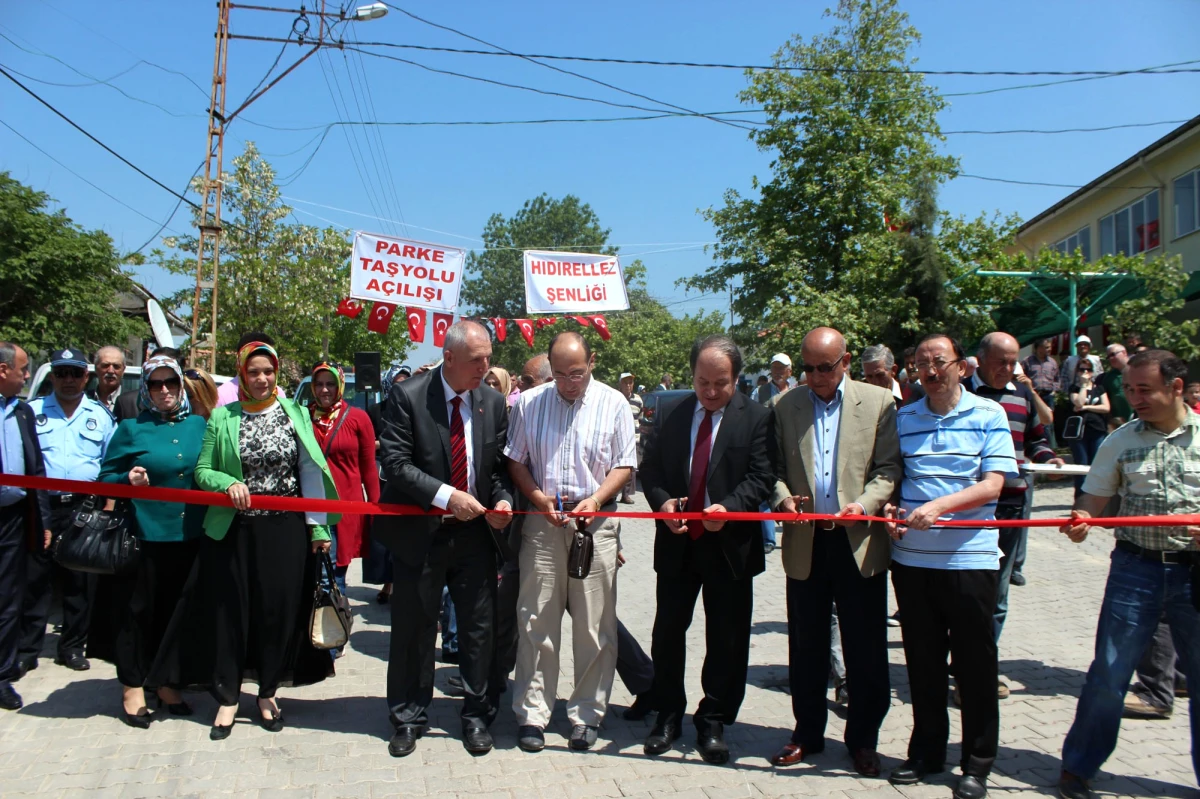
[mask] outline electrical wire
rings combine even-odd
[[[1009,184],[1030,186],[1072,189],[1080,189],[1085,186],[1075,184],[1071,184],[1020,180],[964,173],[959,173],[954,177]],[[1152,190],[1161,188],[1153,185],[1147,186],[1106,185],[1102,186],[1095,186],[1094,188],[1105,190]]]
[[[673,109],[701,116],[705,116],[685,107],[659,100],[644,94],[628,90],[583,74],[541,62],[532,57],[523,55],[455,28],[428,20],[398,6],[384,3],[389,7],[418,22],[459,36],[484,45],[508,55],[517,57],[541,67],[584,80],[627,95]],[[745,126],[718,117],[708,116],[706,118],[719,123],[748,130]]]

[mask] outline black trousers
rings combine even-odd
[[[208,617],[207,640],[201,645],[211,648],[211,693],[224,706],[238,703],[243,679],[258,682],[260,699],[273,697],[280,686],[311,684],[333,673],[330,653],[312,648],[307,631],[316,576],[309,531],[302,514],[290,512],[276,515],[254,516],[237,515],[223,540],[203,539],[194,573],[200,575],[196,595],[202,600],[191,608],[193,619],[198,611]],[[195,629],[184,634],[196,635]]]
[[[617,659],[616,670],[619,677],[629,692],[636,696],[650,693],[653,689],[655,673],[654,665],[651,656],[646,653],[637,640],[618,618],[617,627]]]
[[[26,513],[31,500],[27,498],[0,509],[0,684],[16,679],[18,675],[17,663],[20,640],[22,600],[25,584],[26,546]]]
[[[701,684],[704,694],[692,718],[699,732],[706,732],[712,723],[733,724],[745,695],[748,665],[753,604],[753,578],[705,578],[687,562],[677,574],[658,574],[656,592],[657,608],[653,630],[651,651],[654,673],[653,692],[661,720],[669,714],[681,719],[686,711],[687,700],[685,690],[686,634],[692,620],[697,598],[702,595],[706,621],[706,649],[701,674]]]
[[[887,641],[887,590],[886,573],[864,578],[855,560],[845,531],[816,531],[813,542],[811,571],[807,580],[786,579],[789,640],[789,677],[795,726],[791,740],[809,751],[822,751],[828,712],[826,697],[831,664],[830,626],[833,607],[836,602],[850,697],[844,741],[852,754],[860,749],[877,750],[879,730],[891,704]]]
[[[54,562],[49,551],[38,548],[26,555],[26,581],[24,594],[19,652],[20,659],[37,658],[41,653],[51,608],[56,580],[62,585],[63,631],[58,643],[58,657],[84,653],[87,643],[91,598],[94,592],[95,580],[93,575],[66,569]],[[71,523],[75,511],[84,498],[80,496],[79,501],[68,505],[52,502],[49,529],[56,536]]]
[[[911,689],[914,725],[907,756],[935,766],[945,762],[949,733],[947,694],[949,686],[948,654],[953,656],[955,677],[962,697],[961,712],[963,735],[961,767],[964,773],[983,778],[989,774],[998,749],[999,720],[997,648],[993,628],[998,572],[994,570],[949,570],[912,567],[892,563],[893,584],[901,614],[901,627]]]
[[[496,714],[495,694],[489,686],[494,648],[496,585],[496,551],[491,535],[482,518],[466,524],[442,526],[436,533],[424,564],[419,569],[394,558],[394,587],[391,601],[392,627],[388,667],[387,698],[393,726],[426,726],[433,693],[434,649],[443,586],[447,586],[455,605],[459,645],[459,671],[464,684],[463,726],[490,725]]]
[[[173,675],[179,671],[178,635],[185,634],[176,624],[170,635],[167,630],[180,608],[185,586],[192,571],[201,541],[163,542],[140,541],[141,558],[137,570],[130,575],[118,576],[103,575],[98,578],[88,647],[89,655],[112,662],[116,666],[118,682],[127,687],[173,687]]]

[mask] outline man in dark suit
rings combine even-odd
[[[473,754],[486,754],[494,745],[488,728],[497,710],[489,680],[493,648],[497,553],[504,554],[508,544],[498,534],[511,520],[512,496],[502,453],[508,429],[504,397],[480,386],[493,354],[488,331],[476,322],[464,321],[453,325],[446,334],[443,365],[392,387],[382,415],[381,456],[386,485],[383,501],[439,509],[445,513],[423,517],[381,517],[372,532],[392,552],[395,571],[387,694],[394,731],[388,750],[396,758],[411,754],[428,724],[428,707],[432,699],[436,629],[443,585],[448,585],[457,610],[461,678],[465,697],[462,713],[464,747]]]
[[[42,492],[30,492],[14,487],[0,486],[0,708],[14,711],[22,707],[22,699],[10,684],[21,677],[18,661],[22,599],[24,589],[26,553],[31,537],[41,538],[46,535],[45,522],[50,516],[47,500]],[[29,377],[28,356],[21,348],[0,340],[0,473],[44,478],[45,474],[33,413],[17,396]]]
[[[699,752],[707,762],[726,763],[730,754],[723,735],[723,726],[734,723],[745,693],[750,643],[754,577],[766,568],[759,522],[658,520],[656,524],[654,567],[657,573],[657,611],[653,630],[652,653],[655,675],[653,693],[660,715],[643,748],[647,755],[663,754],[680,735],[686,700],[684,685],[686,637],[698,595],[703,592],[707,641],[714,645],[706,651],[702,674],[704,697],[693,715]],[[728,337],[715,335],[696,341],[690,356],[695,393],[659,409],[660,424],[646,444],[641,472],[644,491],[652,509],[662,512],[754,512],[769,495],[775,482],[768,456],[769,409],[736,391],[743,360],[738,346]]]

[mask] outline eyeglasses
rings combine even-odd
[[[199,371],[195,369],[188,369],[183,371],[183,375],[189,379],[194,380],[202,380],[201,375]]]
[[[71,367],[59,367],[52,370],[53,376],[60,379],[82,378],[88,374],[86,369]]]
[[[962,359],[957,358],[951,360],[943,359],[939,359],[932,361],[919,361],[915,363],[915,368],[919,371],[927,372],[932,371],[942,372],[951,365],[959,363]]]
[[[563,382],[578,383],[583,381],[588,376],[586,372],[582,374],[562,375],[556,375],[552,378],[557,382]]]
[[[815,371],[817,371],[823,374],[827,374],[835,370],[841,363],[840,359],[835,362],[817,365],[807,364],[801,364],[800,369],[806,374],[810,374]]]
[[[146,381],[147,389],[151,392],[159,391],[165,387],[174,390],[179,390],[182,381],[177,377],[162,379],[149,379]]]
[[[1077,369],[1077,372],[1082,373],[1092,373],[1094,370],[1091,368],[1082,368]]]

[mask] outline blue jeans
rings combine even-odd
[[[459,649],[457,637],[457,623],[454,603],[448,588],[444,586],[442,593],[441,615],[440,619],[442,639],[442,647],[443,653],[457,653]]]
[[[1107,436],[1107,432],[1098,432],[1090,430],[1085,430],[1082,438],[1069,441],[1073,462],[1078,465],[1091,465],[1100,446]],[[1086,475],[1080,475],[1074,478],[1076,495],[1081,491]]]
[[[336,585],[341,593],[345,594],[347,589],[346,584],[346,575],[348,571],[348,567],[340,567],[336,565],[337,551],[337,526],[333,525],[329,527],[329,531],[331,538],[330,558],[334,565],[334,577]],[[321,579],[322,585],[328,588],[329,580],[329,575],[325,573],[323,566],[319,566],[322,575]]]
[[[1155,563],[1116,548],[1111,555],[1111,566],[1097,628],[1095,655],[1080,696],[1074,721],[1063,747],[1063,769],[1084,779],[1092,779],[1116,747],[1126,692],[1136,665],[1153,637],[1161,616],[1165,612],[1177,652],[1190,685],[1200,685],[1200,616],[1192,602],[1189,568],[1184,565]],[[1189,700],[1189,709],[1194,773],[1200,778],[1200,759],[1196,745],[1200,722],[1194,700]]]
[[[994,636],[997,644],[1000,638],[1007,615],[1011,580],[1011,576],[1015,566],[1015,557],[1021,533],[1025,532],[1027,528],[1000,527],[999,532],[999,547],[1001,551],[998,579],[996,604],[993,619]],[[996,519],[1021,519],[1023,507],[1001,505],[996,508]]]
[[[776,545],[775,524],[774,520],[765,520],[761,522],[762,526],[763,541],[764,545],[768,543],[774,546]],[[764,502],[759,508],[759,512],[770,512],[771,510],[768,503]]]

